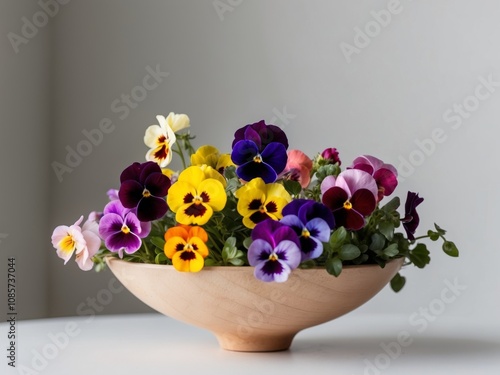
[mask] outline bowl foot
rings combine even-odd
[[[296,333],[276,336],[262,335],[253,335],[243,338],[235,335],[221,334],[214,333],[218,341],[221,348],[231,351],[248,352],[264,352],[283,351],[289,349],[289,348]]]

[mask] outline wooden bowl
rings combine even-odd
[[[176,271],[173,266],[133,263],[109,257],[106,260],[110,269],[126,288],[144,303],[161,313],[176,319],[208,330],[215,334],[222,348],[235,351],[275,351],[288,349],[295,335],[302,330],[337,318],[357,308],[370,299],[382,289],[400,269],[403,263],[403,258],[390,262],[383,268],[376,265],[345,266],[338,278],[328,274],[325,269],[295,269],[285,283],[264,283],[253,276],[254,267],[206,267],[198,273],[184,273]]]

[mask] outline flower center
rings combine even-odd
[[[270,253],[269,260],[273,261],[277,261],[278,260],[278,256],[274,253],[272,253],[271,255]]]
[[[352,209],[352,203],[348,200],[344,202],[343,207],[344,209],[348,210]]]
[[[310,237],[310,233],[305,227],[302,231],[302,236],[306,238],[309,238]]]
[[[257,163],[261,163],[262,162],[262,158],[260,154],[257,154],[253,159],[253,161]]]
[[[195,196],[193,199],[193,203],[199,205],[197,204],[201,204],[203,201],[202,197],[198,196]]]
[[[267,211],[266,207],[263,205],[262,204],[259,208],[259,212],[264,213],[268,212]]]
[[[186,251],[192,251],[194,250],[192,245],[190,243],[186,243],[188,244],[185,244],[183,250]]]
[[[125,224],[124,224],[121,229],[121,231],[125,234],[131,233],[130,232],[130,228]]]
[[[143,194],[143,197],[147,198],[151,196],[151,194],[149,190],[145,188],[143,191],[142,196]]]
[[[74,238],[70,235],[69,234],[61,240],[60,245],[61,249],[66,252],[73,251],[75,247],[75,242]]]

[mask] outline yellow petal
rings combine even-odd
[[[164,252],[167,257],[171,259],[175,256],[175,254],[180,252],[182,251],[179,251],[178,247],[180,244],[183,248],[186,243],[186,241],[181,237],[172,237],[167,240],[167,241],[164,246]]]
[[[227,184],[226,179],[215,169],[210,166],[205,164],[200,167],[203,171],[205,175],[206,178],[211,178],[215,179],[220,182],[223,186],[225,188]]]
[[[219,211],[223,209],[226,203],[227,199],[227,195],[223,186],[222,183],[215,179],[206,179],[200,183],[197,189],[199,196],[203,198],[204,203],[212,207],[214,211]],[[204,199],[208,197],[208,202]]]
[[[232,161],[230,154],[221,154],[219,158],[217,164],[215,168],[218,170],[222,169],[220,168],[225,168],[229,166],[233,166],[234,164]]]
[[[288,201],[286,202],[289,203],[292,199],[290,195],[286,190],[283,185],[282,185],[278,183],[272,183],[267,185],[266,186],[266,196],[269,197],[280,197]]]
[[[176,215],[176,221],[182,224],[187,225],[192,225],[190,224],[198,225],[202,225],[206,224],[213,214],[213,209],[209,205],[202,203],[199,204],[203,206],[202,208],[203,214],[198,216],[190,214],[189,213],[192,207],[191,206],[195,203],[190,203],[182,206],[177,210]]]
[[[205,175],[202,169],[198,166],[190,166],[180,173],[178,180],[179,181],[187,182],[188,183],[192,186],[196,187],[205,179]]]
[[[180,251],[176,253],[172,259],[172,262],[175,269],[181,272],[199,272],[203,268],[204,264],[204,260],[202,256],[195,251]],[[188,260],[183,260],[187,257],[194,257]],[[187,253],[189,254],[182,254]]]
[[[208,256],[209,252],[209,251],[205,243],[198,237],[192,237],[189,242],[191,245],[196,246],[197,250],[195,251],[198,253],[204,258]]]
[[[177,212],[180,207],[185,205],[191,201],[190,199],[194,198],[197,194],[196,190],[193,185],[188,182],[177,180],[170,188],[168,192],[167,199],[167,203],[169,207],[173,212]]]

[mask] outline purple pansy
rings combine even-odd
[[[407,234],[408,239],[412,241],[415,240],[414,234],[419,224],[419,216],[416,210],[417,206],[424,201],[424,198],[419,197],[417,192],[415,193],[408,191],[407,198],[405,205],[405,217],[401,220],[404,228]]]
[[[286,134],[277,126],[271,124],[267,125],[263,119],[262,121],[247,125],[235,131],[232,147],[234,147],[238,141],[245,140],[253,140],[257,144],[260,151],[261,151],[270,143],[275,142],[282,143],[286,150],[288,147],[288,140]]]
[[[246,181],[250,181],[254,178],[261,177],[265,183],[271,183],[275,181],[280,173],[285,169],[287,162],[287,155],[286,150],[288,146],[288,141],[286,135],[281,129],[274,125],[266,125],[263,120],[257,123],[248,125],[236,131],[231,156],[233,163],[237,165],[236,173],[238,177]]]
[[[268,219],[256,225],[252,232],[252,239],[253,241],[248,250],[248,259],[251,266],[255,266],[254,276],[262,281],[269,282],[274,281],[279,282],[283,282],[287,280],[289,275],[293,269],[297,268],[301,260],[301,254],[299,241],[298,237],[293,229],[279,222]]]
[[[305,199],[296,199],[285,206],[282,212],[284,216],[279,222],[292,228],[299,237],[301,251],[302,255],[301,262],[319,257],[323,251],[323,246],[322,242],[328,242],[331,230],[335,227],[335,222],[333,214],[327,207],[320,203]]]
[[[333,176],[329,176],[324,179],[321,185],[322,199],[323,204],[332,210],[335,220],[336,226],[343,226],[349,230],[360,230],[365,224],[365,217],[371,214],[375,209],[377,202],[377,195],[378,189],[374,178],[368,173],[361,170],[353,169],[349,169],[339,174],[337,178]]]
[[[351,168],[365,171],[366,172],[373,176],[377,184],[378,190],[378,201],[382,200],[383,197],[392,194],[398,184],[397,177],[397,170],[393,165],[384,163],[383,161],[375,157],[368,155],[364,155],[356,158],[353,162]]]
[[[128,254],[132,254],[140,248],[141,244],[141,239],[147,236],[152,228],[150,222],[140,222],[133,210],[125,208],[119,200],[113,200],[105,206],[102,217],[99,222],[99,233],[105,242],[105,246],[112,252],[117,252],[122,259],[124,250]]]
[[[125,208],[136,208],[137,212],[137,218],[141,221],[150,221],[158,219],[165,215],[168,209],[165,197],[171,184],[170,179],[163,174],[158,164],[151,162],[139,163],[135,162],[124,170],[120,177],[121,184],[118,195],[121,202]]]

